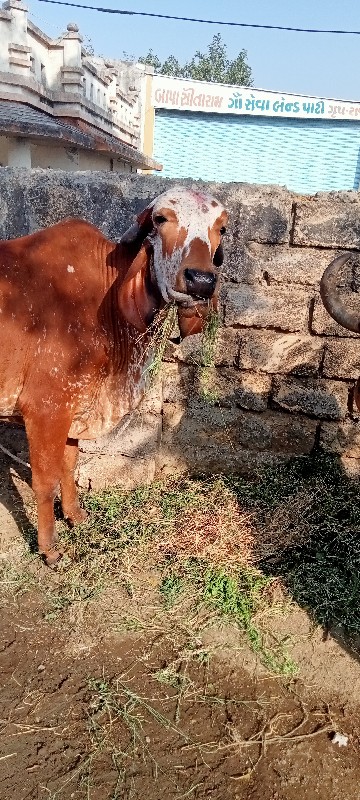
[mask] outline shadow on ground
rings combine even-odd
[[[0,449],[0,502],[10,514],[32,553],[37,551],[37,534],[36,529],[29,515],[28,502],[33,504],[33,497],[31,489],[31,471],[27,464],[29,460],[28,446],[24,427],[15,424],[0,422],[0,444],[20,460],[16,461]],[[19,478],[25,488],[21,494],[18,488]]]
[[[323,626],[325,638],[329,633],[354,656],[360,656],[360,482],[346,474],[339,458],[319,451],[308,457],[296,459],[281,467],[268,471],[256,482],[227,479],[235,492],[241,509],[249,509],[253,513],[255,562],[265,575],[280,578],[292,598],[307,611],[314,623]]]

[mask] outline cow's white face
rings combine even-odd
[[[162,304],[175,301],[178,305],[179,328],[182,336],[200,332],[210,309],[216,310],[219,285],[219,269],[223,262],[222,239],[229,216],[218,200],[203,192],[182,187],[173,187],[158,197],[139,214],[136,222],[123,236],[121,240],[126,258],[131,260],[119,293],[119,304],[125,319],[140,331],[144,331],[151,323]]]
[[[222,262],[221,240],[227,223],[228,215],[221,203],[213,197],[202,192],[181,187],[175,187],[161,195],[146,209],[151,212],[152,228],[147,237],[153,248],[153,259],[152,268],[158,288],[165,302],[174,301],[187,305],[200,300],[208,301],[217,290],[218,278],[218,270]]]

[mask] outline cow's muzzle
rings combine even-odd
[[[208,300],[213,296],[217,281],[217,276],[212,272],[206,272],[196,269],[186,268],[184,272],[184,277],[187,291],[190,296],[202,300]]]

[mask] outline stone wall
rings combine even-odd
[[[235,184],[198,184],[219,197],[231,213],[225,244],[224,282],[221,299],[221,324],[211,359],[203,367],[200,336],[189,337],[180,345],[169,344],[160,378],[124,431],[118,431],[105,441],[83,444],[81,479],[83,486],[123,481],[127,486],[175,470],[214,472],[256,473],[263,465],[271,465],[295,455],[309,454],[317,446],[341,456],[347,468],[356,474],[360,456],[360,428],[353,402],[354,381],[360,374],[360,338],[341,329],[328,316],[319,299],[319,278],[330,260],[345,249],[360,250],[360,196],[354,192],[320,194],[312,197],[297,196],[280,187]],[[23,234],[71,215],[82,216],[100,227],[105,234],[116,239],[148,200],[176,182],[155,177],[111,175],[103,173],[22,172],[5,169],[0,170],[0,236],[5,238]],[[351,307],[360,308],[355,261],[344,272],[343,290]]]

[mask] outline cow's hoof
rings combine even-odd
[[[74,521],[73,519],[74,524],[79,524],[86,521],[87,520],[89,516],[88,512],[84,509],[79,507],[79,511],[76,515],[76,519],[74,516]]]
[[[42,554],[43,559],[46,565],[55,571],[63,556],[63,552],[59,551],[54,548]]]
[[[68,514],[63,514],[70,527],[80,524],[84,522],[88,519],[89,515],[87,511],[79,507],[75,512]]]

